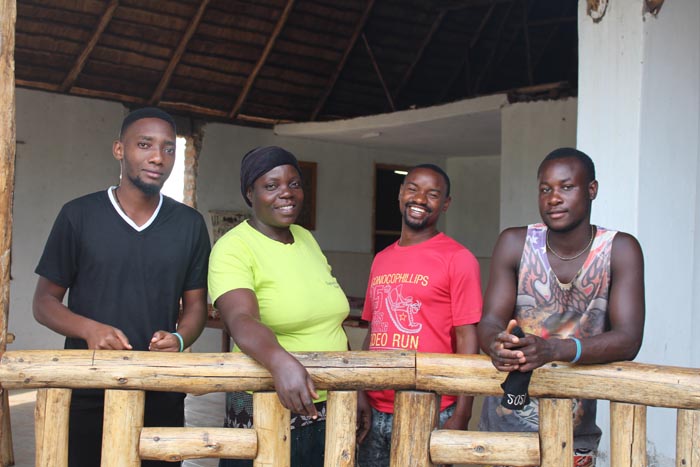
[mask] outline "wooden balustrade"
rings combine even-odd
[[[356,389],[396,389],[397,394],[392,447],[392,466],[428,466],[440,463],[491,464],[522,466],[562,467],[572,464],[573,434],[570,398],[580,397],[611,400],[611,435],[610,458],[612,467],[631,467],[646,464],[646,406],[678,408],[677,466],[700,467],[700,447],[696,441],[700,432],[700,372],[696,369],[629,363],[582,366],[551,364],[534,371],[529,394],[540,398],[540,433],[488,433],[434,429],[437,423],[437,394],[499,395],[504,375],[494,369],[487,357],[392,352],[297,353],[296,357],[306,366],[318,389],[328,389],[326,466],[354,466],[355,459]],[[207,457],[253,459],[255,466],[289,467],[289,412],[278,403],[268,371],[243,354],[176,354],[120,351],[47,350],[6,352],[0,361],[0,385],[1,389],[38,388],[36,413],[37,466],[67,466],[67,428],[71,390],[78,388],[105,388],[105,432],[109,442],[103,442],[103,466],[139,466],[141,459],[176,460]],[[254,390],[254,429],[142,427],[145,390],[174,391],[198,394],[213,392]]]

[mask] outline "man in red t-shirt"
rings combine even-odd
[[[476,327],[481,317],[482,301],[479,265],[473,254],[465,247],[436,229],[440,214],[447,210],[451,200],[449,177],[440,167],[430,164],[415,166],[406,176],[399,192],[399,205],[402,216],[401,239],[377,254],[372,265],[362,318],[371,324],[363,346],[364,350],[414,350],[420,352],[478,354]],[[389,465],[389,459],[394,402],[394,390],[361,392],[358,404],[359,444],[358,460],[360,467],[383,467]],[[440,410],[440,425],[447,429],[466,429],[471,416],[472,398],[465,396],[442,396]]]

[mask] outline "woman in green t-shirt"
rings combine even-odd
[[[347,337],[341,325],[350,310],[347,298],[331,273],[327,260],[310,232],[294,223],[300,213],[304,197],[300,170],[296,159],[290,152],[278,147],[255,148],[244,156],[241,166],[241,192],[245,201],[252,209],[251,217],[234,228],[217,241],[210,257],[208,281],[210,296],[235,344],[234,351],[241,351],[249,355],[270,371],[281,403],[292,412],[292,466],[322,467],[325,438],[325,391],[317,391],[306,369],[288,352],[305,351],[342,351],[348,349]],[[245,393],[227,394],[226,427],[252,427],[252,395]],[[250,466],[253,461],[221,459],[219,467]]]

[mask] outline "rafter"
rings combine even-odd
[[[527,21],[522,21],[521,24],[516,27],[510,37],[506,40],[504,40],[505,46],[501,50],[500,54],[495,62],[495,67],[498,68],[506,57],[514,45],[519,34],[523,29],[523,34],[526,34],[527,25]],[[523,10],[523,16],[529,16],[528,10]],[[527,2],[527,0],[522,0],[523,2]],[[530,4],[530,9],[532,6]]]
[[[288,0],[288,1],[280,17],[277,22],[273,31],[263,51],[254,68],[248,78],[232,109],[229,114],[229,118],[235,119],[248,96],[259,73],[266,61],[277,39],[288,19],[294,4],[294,0]]]
[[[376,0],[367,0],[363,13],[344,52],[343,56],[322,94],[317,104],[310,117],[310,121],[314,121],[324,106],[334,87],[346,63],[348,58],[364,28],[374,4]]]
[[[74,84],[78,76],[82,71],[89,56],[93,50],[110,21],[115,11],[119,4],[119,0],[111,0],[101,17],[97,26],[90,39],[76,60],[72,68],[66,76],[59,88],[60,93],[69,91]]]
[[[202,0],[198,9],[188,26],[169,62],[162,76],[160,81],[148,102],[153,105],[160,101],[165,90],[168,85],[176,67],[179,63],[190,40],[200,23],[206,8],[210,0]]]
[[[465,68],[469,69],[469,62],[471,49],[473,49],[478,42],[484,29],[488,23],[492,16],[497,3],[493,2],[482,18],[479,25],[468,44],[467,44],[465,56],[464,60],[460,63],[456,70],[447,82],[447,85],[443,87],[439,99],[438,97],[438,102],[444,101],[450,89],[451,89],[461,73],[462,69]]]
[[[410,65],[395,89],[393,95],[393,100],[396,101],[405,84],[406,84],[412,75],[418,63],[421,59],[425,50],[431,41],[434,35],[439,28],[447,12],[446,9],[437,14],[436,20],[434,20],[428,33],[423,40],[419,48],[413,61]]]
[[[523,14],[522,25],[525,42],[526,59],[528,82],[529,85],[533,85],[534,78],[533,77],[533,70],[531,54],[531,50],[529,30],[528,21],[529,14],[528,9],[528,0],[523,0]]]
[[[473,94],[477,94],[480,88],[481,84],[483,80],[488,74],[492,65],[502,39],[503,31],[506,23],[508,19],[513,8],[514,3],[511,3],[508,7],[499,25],[497,33],[497,39],[485,66],[476,81]]]
[[[382,74],[373,52],[369,43],[364,33],[362,33],[362,39],[372,64],[379,80],[383,88],[386,97],[390,107],[392,111],[395,111],[395,105]]]

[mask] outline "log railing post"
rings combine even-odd
[[[436,394],[427,392],[411,391],[396,391],[391,443],[391,450],[390,467],[397,467],[426,467],[433,466],[429,454],[430,437],[432,430],[436,428],[438,423],[439,411]]]
[[[571,399],[556,399],[540,398],[539,407],[541,467],[573,467],[573,437],[572,404]]]
[[[610,407],[610,465],[617,467],[634,467],[647,465],[646,458],[646,407],[641,405],[611,402]]]
[[[327,400],[326,439],[325,445],[324,466],[329,467],[353,467],[355,463],[356,430],[357,410],[357,391],[329,391]]]
[[[68,389],[38,389],[35,408],[35,452],[36,466],[66,467],[68,463],[68,449],[69,415],[72,390]]]
[[[700,410],[695,410],[679,409],[677,413],[676,455],[676,467],[700,467],[700,428]]]
[[[290,456],[291,434],[290,426],[291,418],[290,412],[281,405],[276,393],[272,392],[255,392],[253,396],[253,420],[258,439],[258,451],[253,463],[253,467],[290,467],[291,463]]]
[[[145,402],[145,391],[135,390],[106,390],[105,395],[101,467],[140,467],[139,444],[140,436],[143,425]]]
[[[0,358],[6,350],[10,292],[11,248],[12,240],[12,211],[15,176],[16,133],[15,126],[15,75],[14,71],[15,37],[15,27],[17,11],[16,0],[0,0]],[[0,467],[13,464],[14,459],[9,414],[9,404],[7,390],[0,387],[0,460]]]

